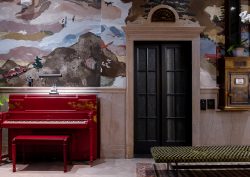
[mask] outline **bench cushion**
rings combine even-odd
[[[155,161],[155,162],[160,163],[183,162],[245,162],[250,161],[250,146],[236,146],[238,145],[233,146],[229,145],[230,146],[180,146],[158,147],[152,147],[151,149],[151,153]]]
[[[68,141],[69,137],[68,135],[19,135],[15,137],[14,137],[12,141]]]

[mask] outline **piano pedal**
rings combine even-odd
[[[13,162],[8,158],[8,155],[3,155],[1,161],[1,165],[4,164],[8,164]]]

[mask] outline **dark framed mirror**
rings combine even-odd
[[[229,47],[230,46],[239,41],[240,41],[240,35],[241,37],[240,28],[240,19],[239,15],[240,11],[240,1],[236,0],[226,0],[225,3],[225,49],[228,49]]]

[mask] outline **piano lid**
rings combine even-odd
[[[13,94],[9,96],[9,111],[33,111],[31,110],[38,111],[45,111],[60,110],[77,111],[96,110],[97,99],[96,95],[92,94],[85,95],[81,94],[81,95],[76,94],[68,95],[57,95],[37,94]]]

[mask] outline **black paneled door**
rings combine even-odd
[[[173,145],[192,145],[192,93],[192,59],[191,52],[192,50],[190,41],[166,42],[147,42],[135,42],[134,73],[134,150],[135,156],[150,154],[150,147],[154,146]]]

